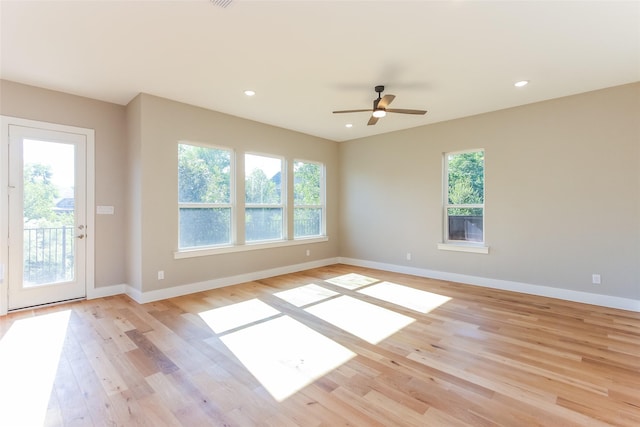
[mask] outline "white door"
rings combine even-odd
[[[86,169],[87,135],[83,134],[9,124],[9,139],[8,264],[8,310],[79,298],[86,296],[86,257],[87,215],[86,208],[87,186]]]

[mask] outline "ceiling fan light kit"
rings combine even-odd
[[[366,125],[375,125],[379,118],[385,117],[387,112],[404,114],[423,115],[427,113],[427,110],[400,109],[390,109],[386,107],[395,99],[395,95],[388,94],[383,97],[380,95],[384,90],[384,85],[379,85],[374,88],[379,97],[373,101],[373,109],[342,110],[338,111],[333,111],[333,113],[372,112],[372,116]]]

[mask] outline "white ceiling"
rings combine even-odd
[[[592,1],[270,1],[234,0],[224,8],[209,0],[137,1],[21,1],[1,0],[0,78],[125,105],[140,91],[269,124],[339,141],[408,128],[636,81],[640,81],[640,1]],[[366,126],[369,113],[333,115],[332,110],[370,108],[375,95],[374,85],[385,84],[386,92],[397,95],[392,108],[428,109],[427,116],[389,114],[374,126]],[[516,89],[513,82],[524,79],[532,81],[527,87]],[[252,99],[243,94],[245,88],[258,92]]]

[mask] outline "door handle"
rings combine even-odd
[[[82,239],[86,236],[83,234],[81,234],[75,237],[79,238],[77,239]]]

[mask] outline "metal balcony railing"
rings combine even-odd
[[[458,216],[448,216],[448,224],[449,240],[454,240],[474,242],[483,242],[483,216],[467,215],[460,215]]]
[[[23,283],[34,285],[72,280],[74,273],[74,226],[63,226],[61,227],[35,228],[24,228],[24,241]]]

